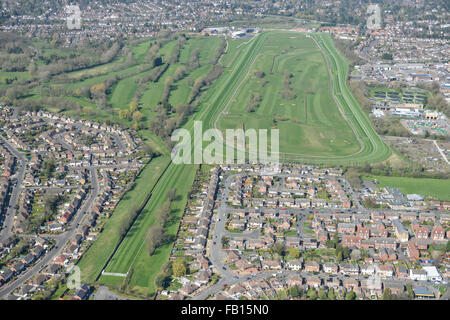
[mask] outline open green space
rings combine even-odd
[[[334,102],[330,89],[330,81],[328,72],[325,62],[319,49],[311,39],[302,34],[273,32],[268,35],[254,62],[242,83],[235,93],[227,109],[226,115],[221,115],[217,125],[218,129],[239,128],[267,129],[276,128],[280,130],[280,152],[284,153],[318,155],[346,155],[359,151],[359,145],[349,125],[341,115],[338,108]],[[287,72],[291,73],[290,83],[291,91],[296,94],[293,99],[283,98],[280,93],[284,91],[283,84],[283,79]],[[253,94],[259,94],[262,98],[259,106],[253,113],[245,110]],[[265,76],[260,78],[254,74],[258,72],[264,72]]]
[[[368,118],[359,106],[346,85],[348,62],[336,50],[329,35],[316,34],[308,35],[296,32],[272,31],[262,33],[249,40],[227,40],[226,53],[216,62],[225,68],[220,77],[209,85],[201,88],[194,113],[184,122],[183,127],[192,133],[194,120],[202,121],[204,130],[211,128],[280,129],[280,160],[285,161],[297,161],[326,164],[349,164],[353,162],[379,162],[389,157],[390,151],[374,131]],[[116,76],[119,80],[106,90],[107,105],[100,104],[94,98],[77,94],[62,93],[59,97],[66,102],[77,102],[82,108],[59,108],[51,105],[45,106],[53,111],[100,122],[109,121],[130,127],[135,124],[131,118],[119,119],[118,112],[127,108],[138,90],[138,110],[144,115],[137,131],[145,142],[162,155],[153,159],[141,172],[132,189],[126,193],[107,222],[103,231],[79,262],[83,281],[93,282],[99,277],[99,283],[115,286],[122,283],[123,277],[99,276],[106,265],[105,272],[124,273],[133,270],[129,285],[136,292],[147,295],[155,292],[154,279],[168,259],[174,242],[169,242],[159,247],[153,255],[149,256],[145,240],[148,228],[155,223],[154,213],[167,201],[167,191],[175,187],[178,196],[171,206],[171,221],[166,228],[166,235],[175,235],[198,167],[194,165],[176,165],[170,161],[169,149],[161,137],[151,132],[149,123],[161,109],[161,101],[166,81],[175,75],[177,69],[188,66],[193,50],[199,50],[199,67],[187,68],[186,74],[172,83],[167,101],[173,108],[188,103],[195,80],[205,77],[213,67],[211,60],[223,40],[219,37],[189,36],[183,44],[176,62],[169,62],[178,42],[172,38],[164,42],[157,52],[169,66],[156,81],[140,82],[157,69],[144,61],[153,41],[147,40],[127,47],[132,53],[132,63],[126,63],[127,58],[121,53],[107,63],[51,77],[35,86],[27,99],[46,98],[42,93],[42,87],[80,92],[82,88],[100,84]],[[151,197],[122,241],[119,230],[130,215],[130,208],[143,202],[151,191]],[[259,105],[251,111],[246,107],[257,93],[260,97]],[[45,54],[65,56],[67,51],[54,52],[49,47]],[[169,108],[166,115],[171,121],[176,119],[177,113]],[[30,78],[28,72],[17,75],[17,80]],[[264,72],[264,77],[255,76],[260,71]],[[288,77],[286,85],[286,72],[293,74]]]
[[[127,219],[130,214],[130,208],[134,205],[139,205],[143,202],[170,161],[168,157],[161,156],[153,159],[141,172],[135,181],[134,188],[127,192],[117,205],[112,215],[107,222],[104,229],[100,234],[98,238],[83,257],[78,265],[81,269],[82,279],[86,281],[94,281],[97,276],[101,271],[104,265],[114,249],[120,238],[120,227]]]
[[[450,201],[450,180],[441,179],[421,178],[396,177],[384,176],[371,176],[369,177],[363,177],[362,180],[368,180],[372,181],[376,179],[378,182],[377,187],[382,188],[389,186],[390,187],[399,188],[403,193],[408,194],[419,194],[423,196],[428,196],[436,198],[440,200]]]
[[[185,195],[193,180],[195,172],[193,165],[176,165],[171,163],[156,187],[147,205],[121,244],[106,268],[107,272],[127,273],[132,267],[133,274],[129,285],[142,294],[154,293],[154,280],[161,267],[165,262],[170,254],[171,243],[158,248],[155,254],[149,257],[145,247],[146,245],[145,238],[147,229],[154,221],[153,213],[166,201],[166,195],[168,190],[175,187],[179,194]],[[247,75],[251,73],[252,67],[258,58],[266,40],[274,33],[262,33],[252,41],[247,43],[235,56],[230,66],[224,73],[205,94],[200,104],[199,109],[183,127],[192,132],[193,120],[201,120],[205,129],[214,127],[219,115],[225,108],[234,96],[235,92],[239,90]],[[342,79],[346,74],[346,69],[339,70],[342,74],[331,80],[338,82],[332,87],[338,86],[339,91],[333,93],[341,95],[340,103],[346,103],[346,111],[354,116],[353,126],[359,125],[353,130],[361,135],[369,134],[362,138],[366,144],[361,152],[356,152],[357,156],[362,153],[362,157],[369,159],[383,159],[389,155],[389,150],[379,139],[370,126],[370,123],[351,95]],[[180,216],[185,204],[185,198],[183,197],[172,205],[172,209],[176,218]],[[178,224],[177,222],[170,226],[168,232],[176,232]],[[336,60],[337,52],[330,53],[334,60],[334,65],[337,69],[339,65]],[[323,39],[324,47],[331,44],[329,39]],[[186,182],[181,185],[177,182],[181,180]],[[320,115],[316,115],[314,119],[320,119]],[[322,116],[322,121],[326,122],[326,117]],[[385,150],[381,155],[376,153]],[[105,283],[109,282],[104,278]]]
[[[361,109],[346,84],[348,62],[336,51],[329,36],[321,34],[307,35],[302,33],[274,31],[261,35],[252,55],[252,59],[247,59],[246,72],[240,73],[223,92],[222,99],[216,102],[224,112],[220,114],[214,126],[222,130],[231,128],[280,129],[280,160],[285,161],[303,161],[328,164],[349,164],[382,161],[390,155],[390,150],[374,131],[367,116]],[[248,106],[256,94],[260,97],[258,106],[249,111]],[[236,67],[235,63],[229,68],[231,73]],[[283,91],[290,91],[291,95],[282,95]],[[289,71],[290,75],[286,86],[286,75]],[[264,71],[264,77],[256,75]]]

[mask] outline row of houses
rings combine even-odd
[[[0,284],[2,285],[10,281],[13,277],[18,275],[37,260],[45,253],[45,249],[43,247],[43,242],[36,242],[35,248],[32,250],[25,256],[18,258],[12,263],[4,270],[0,274]]]
[[[76,194],[69,205],[68,209],[58,218],[58,222],[63,225],[68,223],[72,218],[81,206],[82,202],[86,196],[87,190],[85,187],[81,187],[77,192]]]
[[[3,161],[0,162],[0,174],[1,172],[0,179],[0,215],[4,209],[6,204],[6,200],[10,185],[10,178],[14,171],[15,165],[15,157],[10,153],[8,149],[0,145],[0,157]]]

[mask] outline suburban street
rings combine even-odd
[[[222,248],[222,237],[228,237],[250,239],[257,239],[260,235],[257,230],[238,233],[231,232],[226,229],[227,214],[231,212],[238,212],[243,210],[239,208],[232,207],[227,204],[232,184],[234,179],[239,176],[243,177],[254,175],[251,173],[238,173],[227,176],[221,184],[223,184],[217,196],[218,201],[217,214],[213,216],[214,227],[211,231],[211,240],[207,248],[207,252],[215,272],[220,275],[220,279],[213,285],[208,287],[199,293],[191,297],[192,300],[203,300],[223,290],[228,286],[249,281],[247,280],[262,278],[267,279],[274,276],[281,278],[292,274],[296,274],[303,277],[316,275],[322,280],[324,286],[329,278],[336,278],[342,281],[349,278],[349,275],[340,274],[328,274],[323,271],[314,274],[305,272],[288,270],[270,271],[265,271],[252,275],[240,276],[233,273],[224,263],[225,252]],[[311,235],[303,233],[303,222],[306,216],[314,212],[327,213],[333,213],[337,210],[333,208],[310,209],[288,208],[288,211],[297,215],[296,231],[298,236],[302,239]],[[369,210],[363,207],[356,194],[345,179],[338,179],[338,182],[342,184],[345,192],[351,195],[355,202],[356,208],[352,209],[338,209],[343,213],[351,213],[366,214],[375,210]],[[420,285],[426,286],[437,296],[439,291],[429,284],[433,283],[422,281],[416,281],[409,279],[400,279],[392,277],[393,278],[377,278],[384,283],[403,285],[409,283],[415,286]],[[367,279],[376,280],[367,275],[353,275],[350,277],[360,282]],[[282,208],[265,208],[264,212],[276,212]],[[260,209],[253,207],[246,207],[245,211],[257,211]],[[404,252],[399,251],[399,259],[407,259]],[[287,174],[276,174],[280,177],[287,177]],[[281,184],[278,191],[282,191]]]
[[[0,298],[4,298],[13,291],[42,270],[42,269],[48,265],[58,256],[62,253],[65,245],[72,237],[76,235],[82,222],[98,194],[99,189],[96,169],[89,168],[91,182],[92,182],[88,198],[84,202],[82,206],[73,219],[68,225],[66,231],[59,235],[51,236],[56,242],[55,246],[45,253],[44,256],[39,259],[37,263],[30,268],[21,273],[14,281],[12,281],[0,288]]]
[[[15,209],[14,209],[18,202],[21,191],[23,187],[22,183],[24,178],[26,166],[27,161],[24,155],[10,145],[9,142],[0,135],[0,141],[17,159],[16,163],[15,174],[15,181],[11,193],[5,217],[2,217],[2,223],[0,231],[0,242],[4,241],[11,236],[11,233],[14,221],[14,215]]]

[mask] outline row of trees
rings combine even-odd
[[[155,224],[149,227],[148,231],[147,229],[146,242],[149,256],[153,255],[157,247],[162,245],[173,240],[173,236],[166,234],[165,228],[170,219],[171,209],[171,203],[175,200],[176,196],[176,189],[170,189],[167,194],[168,199],[155,213]]]
[[[187,71],[185,66],[179,66],[171,77],[167,77],[165,80],[163,92],[162,97],[162,102],[168,102],[170,92],[174,83],[180,80],[185,76]]]
[[[225,53],[226,45],[226,41],[223,37],[219,45],[214,54],[213,58],[211,59],[211,63],[212,65],[216,65],[219,61],[221,56]]]
[[[195,80],[189,97],[189,103],[192,103],[198,96],[202,88],[211,85],[223,72],[223,67],[222,67],[218,65],[214,65],[205,77],[200,77]]]
[[[283,79],[283,87],[284,91],[280,92],[280,94],[282,98],[287,100],[291,100],[296,98],[296,94],[292,91],[291,84],[291,78],[293,78],[293,74],[291,72],[285,71]]]
[[[118,53],[121,47],[120,43],[113,43],[112,46],[102,53],[98,55],[93,53],[80,55],[72,58],[61,59],[55,62],[51,63],[47,65],[40,66],[37,71],[40,79],[46,79],[50,76],[62,73],[83,69],[110,62]]]

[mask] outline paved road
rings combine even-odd
[[[94,300],[129,300],[129,299],[121,297],[110,291],[108,287],[104,286],[100,286],[94,296]]]
[[[268,278],[275,277],[282,279],[291,274],[296,274],[302,276],[302,277],[313,276],[313,274],[299,271],[283,270],[281,271],[265,271],[254,275],[246,276],[242,276],[228,280],[221,279],[218,283],[206,289],[202,292],[191,298],[193,300],[205,300],[211,295],[215,294],[223,290],[226,283],[229,286],[250,280],[263,278],[267,280]],[[408,279],[383,278],[379,280],[383,283],[406,285],[408,282],[414,286],[427,286],[437,297],[438,289],[434,288],[431,283],[423,281],[416,281]],[[322,286],[326,285],[325,281],[331,278],[336,278],[342,281],[349,278],[342,274],[332,275],[321,272],[317,275],[322,281]],[[351,277],[361,282],[370,278],[366,276],[360,275],[356,276]],[[440,298],[444,300],[448,300],[450,296],[448,291]]]
[[[447,158],[445,154],[443,149],[440,148],[436,141],[437,140],[433,140],[433,142],[436,147],[438,151],[441,155],[445,162],[450,165],[450,163]]]
[[[76,235],[81,223],[86,216],[86,214],[94,202],[99,190],[97,173],[95,169],[90,168],[91,184],[91,189],[87,198],[77,212],[73,220],[68,224],[67,231],[52,238],[56,240],[55,246],[51,249],[32,267],[19,274],[15,280],[8,283],[0,288],[0,298],[5,298],[12,292],[26,281],[31,278],[46,266],[50,264],[54,259],[62,253],[65,246],[72,237]]]
[[[190,299],[197,300],[203,300],[214,294],[223,290],[226,285],[228,286],[246,281],[250,279],[262,277],[266,279],[270,277],[275,273],[280,277],[295,273],[303,276],[312,275],[305,272],[297,272],[288,270],[284,270],[278,273],[275,271],[262,272],[256,275],[248,276],[237,276],[224,265],[224,250],[222,250],[222,237],[231,235],[225,228],[226,214],[237,209],[228,206],[227,202],[230,191],[232,181],[238,176],[257,175],[257,174],[248,173],[230,174],[225,180],[222,188],[223,192],[219,196],[220,199],[217,214],[214,218],[215,225],[212,231],[212,240],[209,247],[209,258],[215,270],[220,276],[219,281]],[[304,216],[312,212],[313,209],[289,209],[289,211],[298,214],[298,220],[296,228],[299,235],[303,236],[303,222]],[[426,285],[426,282],[418,283],[411,280],[402,280],[391,278],[385,279],[381,281],[399,284],[414,283],[417,285]],[[345,179],[339,179],[339,182],[343,182],[345,191],[353,194],[353,190]],[[353,195],[355,201],[358,207],[359,212],[370,212],[364,208],[355,195]],[[329,279],[331,275],[322,272],[318,276],[323,280]],[[367,278],[361,275],[352,277],[360,281]],[[233,237],[244,236],[252,236],[252,234],[232,234]],[[345,280],[346,276],[341,274],[334,276],[341,280]],[[336,209],[321,209],[320,212],[334,212]],[[357,212],[353,208],[352,210],[341,210],[339,211]],[[288,176],[285,174],[277,174],[277,176]],[[280,210],[278,209],[266,209],[269,210]]]
[[[223,264],[224,253],[222,249],[222,238],[226,233],[225,226],[226,218],[227,206],[226,202],[228,198],[230,190],[230,185],[233,179],[239,175],[231,175],[226,179],[224,191],[221,198],[215,219],[215,224],[213,234],[213,241],[211,245],[209,250],[210,254],[210,259],[213,265],[224,280],[230,280],[234,278],[234,274],[229,270],[225,268],[224,262]]]
[[[13,227],[15,207],[17,205],[21,191],[25,174],[26,165],[27,161],[24,155],[11,146],[7,140],[0,135],[0,141],[9,151],[12,154],[16,157],[16,165],[13,183],[15,183],[9,199],[9,204],[6,212],[6,216],[3,221],[2,225],[2,229],[0,231],[0,241],[4,241],[10,237],[12,228]]]

